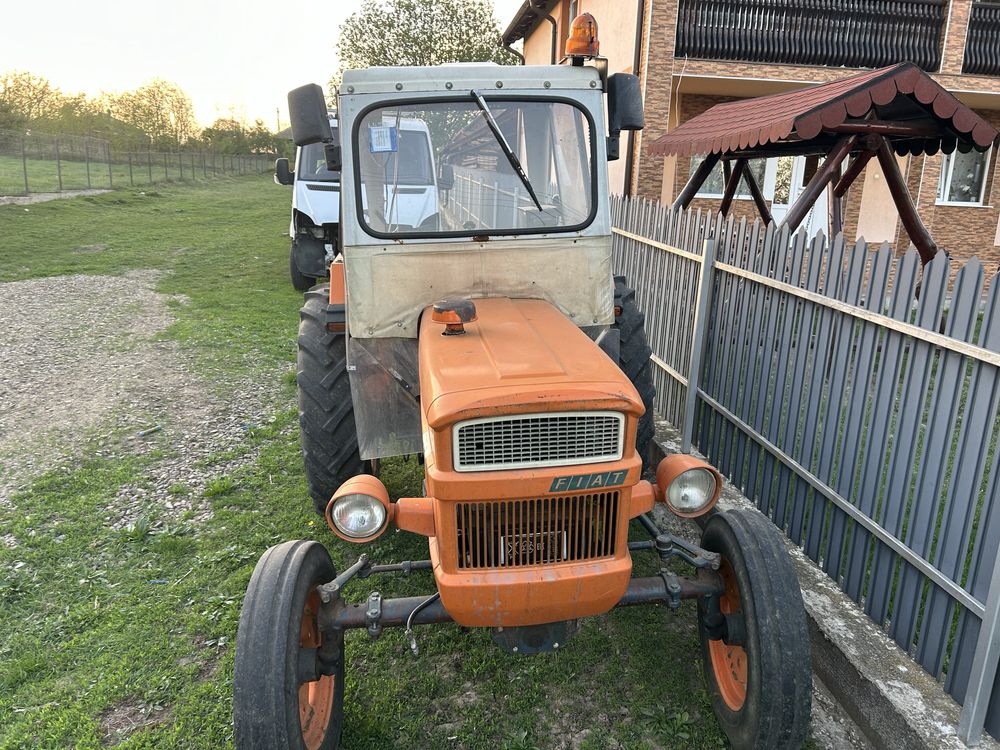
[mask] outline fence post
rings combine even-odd
[[[148,172],[149,184],[154,184],[153,180],[152,165],[151,151],[147,150],[147,166]]]
[[[90,170],[89,149],[89,141],[85,139],[85,157],[86,167],[87,185],[88,189],[91,188],[91,174]]]
[[[55,143],[56,163],[59,191],[62,192],[63,188],[63,183],[61,169],[61,157],[59,139],[56,137]]]
[[[130,186],[134,186],[132,153],[128,151],[128,162],[129,178],[129,182]]]
[[[106,142],[105,147],[105,154],[107,159],[108,167],[109,187],[113,188],[113,181],[112,166],[110,150],[110,144]]]
[[[704,242],[703,249],[690,357],[681,445],[681,453],[691,453],[700,374],[705,346],[711,300],[712,285],[717,239],[709,239]]]
[[[165,176],[165,181],[169,181],[168,160],[168,156],[166,152],[164,152],[163,155],[164,172]]]
[[[975,653],[960,716],[958,735],[967,745],[974,747],[980,744],[985,721],[985,717],[989,704],[1000,658],[1000,553],[994,563],[993,575],[986,601]]]
[[[23,134],[20,138],[23,177],[24,181],[25,194],[29,194],[29,183],[27,165],[27,158],[25,140]]]
[[[181,152],[178,152],[179,179],[180,181],[184,181],[184,168],[182,154]]]

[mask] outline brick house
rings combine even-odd
[[[1000,4],[981,0],[839,0],[777,0],[749,5],[743,0],[526,0],[502,36],[506,45],[522,40],[526,63],[543,64],[560,60],[571,20],[577,13],[590,12],[598,19],[601,48],[611,72],[636,72],[641,78],[645,100],[647,129],[634,136],[610,171],[612,191],[672,202],[701,157],[657,157],[642,146],[719,102],[782,92],[910,59],[994,126],[1000,128]],[[1000,260],[1000,163],[996,147],[985,153],[900,157],[900,167],[922,218],[938,244],[960,262],[976,254],[992,273]],[[889,196],[880,167],[872,160],[847,196],[843,230],[850,239],[863,235],[870,242],[888,240],[903,249],[910,244]],[[803,157],[762,160],[752,166],[776,220],[794,199],[810,170]],[[718,207],[722,181],[721,167],[692,205]],[[828,230],[823,198],[805,225],[812,231]],[[739,196],[733,212],[755,216],[748,196]]]

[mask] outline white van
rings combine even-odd
[[[328,169],[323,143],[316,143],[297,148],[294,172],[290,171],[287,159],[278,159],[275,164],[275,183],[293,186],[292,211],[289,232],[291,243],[289,263],[291,280],[296,289],[305,291],[327,275],[329,266],[339,251],[340,173]],[[396,133],[379,158],[378,167],[385,170],[385,217],[394,227],[434,229],[437,225],[437,183],[428,126],[422,120],[404,118],[398,121],[383,121],[383,128]],[[335,114],[330,112],[330,124],[336,142],[341,140]],[[368,210],[368,197],[363,196],[363,210]],[[397,171],[397,152],[403,152]]]

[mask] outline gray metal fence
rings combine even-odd
[[[923,269],[914,250],[897,257],[890,248],[799,235],[702,212],[678,213],[641,201],[615,199],[615,272],[627,275],[645,312],[660,383],[657,409],[677,425],[685,425],[685,442],[694,444],[837,582],[877,623],[963,705],[960,735],[976,743],[983,728],[1000,737],[1000,689],[995,691],[1000,640],[1000,474],[997,451],[1000,422],[1000,276],[986,281],[982,265],[973,258],[960,269],[949,287],[949,260],[942,253]]]
[[[32,193],[144,185],[166,182],[200,180],[226,175],[260,174],[271,170],[273,155],[259,154],[230,155],[190,151],[170,152],[136,151],[121,151],[113,149],[107,140],[67,135],[54,135],[0,130],[0,196],[11,196]]]

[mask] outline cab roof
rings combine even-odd
[[[600,74],[596,68],[588,66],[502,66],[490,63],[411,67],[378,67],[344,71],[340,90],[340,95],[379,93],[405,93],[424,92],[459,93],[473,89],[488,90],[588,90],[601,88]]]

